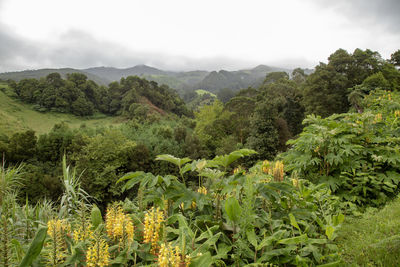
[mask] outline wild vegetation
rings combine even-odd
[[[383,60],[376,51],[356,49],[352,54],[340,49],[329,57],[328,64],[320,64],[310,76],[304,70],[296,69],[289,75],[285,72],[268,73],[259,87],[243,89],[233,96],[226,89],[216,97],[202,90],[194,97],[199,99],[193,114],[170,88],[136,77],[124,78],[105,87],[88,80],[81,74],[73,74],[64,79],[53,73],[45,79],[10,82],[5,91],[14,90],[15,94],[10,100],[20,107],[29,107],[25,102],[46,114],[47,110],[78,114],[74,104],[80,97],[96,112],[103,112],[107,118],[118,115],[123,123],[109,127],[70,127],[67,122],[55,124],[50,131],[38,134],[30,129],[2,134],[0,141],[0,151],[5,157],[0,172],[1,235],[0,240],[0,262],[5,266],[307,266],[329,266],[358,265],[397,266],[394,254],[398,252],[398,230],[393,222],[400,220],[399,214],[389,211],[397,207],[400,178],[400,92],[400,74],[395,52],[390,60]],[[381,241],[372,225],[377,226],[384,237]],[[75,92],[74,98],[67,98],[64,92]],[[48,99],[53,99],[52,105],[43,106]],[[390,220],[380,220],[379,216],[390,216]],[[204,96],[213,98],[207,105]],[[362,234],[365,241],[357,243]]]

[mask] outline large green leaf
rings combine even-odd
[[[295,217],[291,212],[289,215],[291,225],[296,228],[300,231],[301,231],[299,226],[295,218]]]
[[[326,227],[326,231],[325,229],[326,236],[327,236],[329,240],[333,240],[334,236],[334,232],[335,230],[333,226],[329,225],[327,226]]]
[[[227,199],[225,203],[225,210],[230,221],[237,223],[238,222],[242,212],[242,208],[241,208],[237,199],[233,197],[231,197]]]
[[[93,205],[91,212],[91,222],[95,230],[103,221],[100,209],[95,205]]]
[[[212,265],[213,260],[211,256],[210,252],[208,252],[198,257],[194,258],[190,264],[190,267],[208,267]]]
[[[308,239],[307,234],[302,234],[304,235],[296,236],[291,238],[287,238],[279,240],[278,243],[279,244],[283,244],[287,245],[294,244],[304,243],[307,242]]]
[[[19,267],[24,267],[31,266],[34,260],[37,258],[41,251],[43,247],[44,242],[47,235],[47,227],[41,227],[37,232],[33,240],[30,245],[26,254],[19,265]]]
[[[168,154],[164,154],[162,155],[158,155],[156,158],[156,160],[166,161],[171,163],[181,168],[181,166],[191,161],[191,159],[186,157],[187,158],[178,158]]]
[[[232,163],[237,160],[237,159],[257,153],[256,151],[248,149],[239,149],[241,150],[234,151],[227,155],[220,156],[216,156],[212,161],[212,163],[214,163],[225,168],[226,168]]]
[[[258,245],[257,236],[256,236],[254,228],[253,228],[246,230],[246,234],[248,241],[252,244],[256,249]]]

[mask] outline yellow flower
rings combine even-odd
[[[273,172],[274,180],[277,181],[283,181],[284,173],[284,167],[283,162],[279,161],[276,161],[274,166],[273,168]]]
[[[202,186],[198,188],[197,191],[198,193],[202,194],[207,195],[207,191],[208,192],[206,187]]]
[[[47,232],[51,239],[46,246],[46,257],[50,265],[56,265],[61,264],[64,262],[67,255],[67,248],[65,239],[65,235],[69,232],[71,228],[69,223],[65,220],[50,220],[47,224],[48,228]]]
[[[146,243],[151,243],[151,253],[155,253],[158,247],[158,242],[160,239],[160,233],[162,224],[164,221],[164,213],[158,207],[155,211],[153,206],[145,215],[144,230],[144,238],[143,242]]]
[[[73,238],[75,242],[84,241],[93,238],[93,231],[90,229],[92,228],[91,224],[86,224],[88,225],[81,225],[76,229],[74,230],[73,234]]]
[[[90,267],[95,267],[100,266],[98,267],[108,266],[110,261],[110,255],[108,249],[108,244],[103,240],[96,240],[89,248],[87,252],[86,258],[87,266]]]
[[[379,113],[375,115],[374,122],[375,123],[382,121],[382,115],[383,114]]]
[[[109,207],[106,214],[106,227],[108,236],[114,240],[118,240],[119,244],[124,247],[128,244],[132,243],[134,239],[134,227],[133,222],[129,215],[124,213],[123,209],[119,206],[115,206],[113,207]]]
[[[179,267],[183,266],[188,267],[190,263],[191,258],[187,254],[184,258],[179,246],[172,247],[170,243],[164,244],[163,242],[160,247],[157,263],[159,267]]]
[[[271,164],[268,160],[264,160],[262,164],[262,171],[266,174],[272,174],[272,171]]]

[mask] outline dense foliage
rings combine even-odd
[[[269,73],[259,87],[243,89],[233,96],[233,88],[220,91],[216,96],[202,89],[185,95],[193,107],[194,119],[178,95],[166,86],[131,76],[106,86],[99,86],[81,74],[70,74],[63,80],[59,74],[52,74],[40,80],[28,79],[10,85],[21,100],[33,104],[36,109],[71,112],[82,117],[100,112],[120,118],[125,123],[116,127],[91,128],[84,125],[77,129],[70,128],[67,123],[57,123],[50,132],[39,135],[30,130],[0,136],[0,152],[5,159],[0,170],[0,263],[8,267],[21,262],[21,266],[64,265],[87,266],[255,266],[343,266],[336,240],[345,215],[357,215],[372,206],[379,208],[398,194],[400,181],[400,72],[396,67],[397,51],[385,62],[376,51],[356,49],[352,54],[340,49],[330,56],[327,64],[321,63],[310,76],[301,69],[296,69],[289,75],[286,71]],[[67,162],[76,167],[68,167]]]
[[[261,162],[246,172],[238,168],[232,173],[225,172],[231,164],[240,158],[256,152],[244,149],[213,159],[193,161],[187,157],[182,159],[167,155],[161,155],[156,159],[175,164],[179,171],[179,176],[169,175],[161,176],[143,172],[128,173],[117,182],[124,183],[123,191],[136,187],[138,191],[137,197],[119,203],[109,204],[103,217],[96,205],[89,205],[91,199],[80,186],[80,181],[75,171],[70,169],[63,159],[63,196],[59,208],[44,203],[33,208],[27,204],[23,207],[16,206],[11,197],[2,206],[2,220],[8,222],[25,218],[26,225],[10,224],[8,228],[2,228],[4,235],[13,236],[12,240],[2,239],[2,243],[7,245],[7,250],[20,249],[20,253],[13,253],[2,261],[8,265],[18,261],[32,263],[36,266],[65,264],[79,266],[131,266],[142,266],[155,263],[159,266],[242,266],[250,263],[307,266],[329,262],[334,265],[340,262],[336,247],[333,243],[338,228],[345,217],[337,211],[337,198],[330,195],[329,189],[323,186],[315,186],[305,181],[285,176],[281,162]],[[185,177],[189,172],[195,172],[199,181],[192,187],[185,186]],[[17,178],[18,171],[2,169],[5,174],[11,176],[10,180]],[[15,205],[13,209],[5,209],[5,205]]]
[[[368,49],[364,51],[360,49],[356,49],[351,55],[343,49],[339,49],[328,58],[328,64],[320,63],[312,74],[306,79],[304,89],[304,102],[308,114],[315,114],[324,117],[337,113],[347,112],[349,108],[348,95],[355,86],[362,84],[365,80],[378,74],[382,76],[390,85],[391,90],[396,90],[400,89],[400,73],[393,65],[382,59],[378,52],[374,52]]]
[[[400,94],[396,92],[380,91],[376,90],[363,100],[364,111],[362,114],[354,113],[345,113],[324,118],[313,116],[309,116],[304,122],[306,126],[298,138],[289,142],[293,147],[285,154],[284,159],[288,164],[288,169],[298,173],[315,182],[330,184],[332,191],[346,201],[350,201],[360,205],[369,204],[379,205],[385,203],[388,197],[394,196],[398,192],[400,181],[399,175],[400,171],[400,137],[399,133],[400,105]]]
[[[150,82],[135,76],[130,76],[126,78],[122,78],[120,82],[114,82],[110,84],[108,88],[104,86],[99,86],[94,82],[90,80],[82,73],[76,73],[68,74],[64,80],[59,73],[52,73],[41,79],[23,79],[17,83],[11,83],[17,96],[24,102],[36,104],[35,108],[40,111],[52,110],[54,111],[72,113],[79,116],[84,116],[93,115],[94,112],[101,112],[112,115],[123,115],[130,118],[137,117],[146,117],[150,110],[160,113],[171,112],[179,115],[190,115],[182,99],[171,89],[164,85],[159,86],[156,82]]]

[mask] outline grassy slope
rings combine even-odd
[[[212,96],[213,97],[217,98],[217,96],[213,93],[206,90],[201,89],[197,89],[196,92],[197,94],[201,96],[205,94],[208,94]]]
[[[364,214],[361,218],[347,218],[341,229],[337,240],[339,247],[342,252],[343,259],[351,266],[400,266],[400,261],[399,257],[400,253],[400,198],[397,199],[387,204],[383,209],[377,210],[370,210]]]
[[[2,91],[0,89],[0,134],[4,134],[9,135],[15,132],[30,129],[34,130],[38,134],[42,134],[48,132],[56,123],[65,122],[69,124],[71,128],[76,128],[83,124],[85,124],[90,127],[116,125],[118,118],[103,116],[100,118],[91,118],[87,119],[68,114],[51,112],[43,113],[32,110],[31,105],[25,104],[17,100],[10,97]],[[0,88],[6,88],[6,85],[0,83]]]

